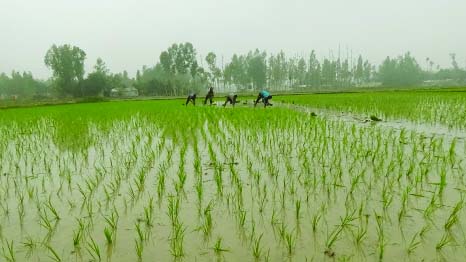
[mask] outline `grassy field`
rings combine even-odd
[[[320,94],[283,97],[279,97],[280,101],[288,103],[293,103],[307,105],[316,108],[322,108],[334,110],[369,115],[376,115],[384,119],[404,119],[416,123],[427,123],[444,125],[453,128],[466,129],[466,93],[460,90],[450,91],[439,91],[428,91],[370,92],[338,94]]]
[[[389,261],[398,260],[415,261],[430,260],[461,261],[466,255],[465,213],[464,204],[466,161],[464,136],[466,129],[465,110],[466,92],[389,92],[292,96],[275,96],[271,108],[253,107],[250,98],[236,107],[182,106],[183,100],[128,101],[20,108],[0,110],[0,236],[2,261],[139,261],[284,261]],[[370,115],[381,117],[381,122],[365,121]],[[360,117],[355,121],[347,115]]]

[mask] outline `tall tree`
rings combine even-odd
[[[266,62],[266,52],[261,52],[257,49],[253,52],[249,52],[247,58],[247,73],[250,81],[253,85],[254,89],[258,90],[264,88],[266,84],[266,75],[267,71]]]
[[[245,57],[240,55],[234,54],[230,62],[226,66],[224,70],[224,77],[225,79],[228,83],[236,85],[238,88],[242,89],[246,88],[249,82],[248,78],[247,69],[247,65]]]
[[[299,85],[304,85],[305,83],[306,73],[306,69],[307,67],[305,59],[302,57],[301,57],[298,62],[297,69],[297,80]]]
[[[165,51],[160,54],[160,63],[166,76],[158,79],[159,83],[162,81],[172,90],[174,95],[184,94],[188,92],[198,92],[206,83],[205,74],[205,70],[198,65],[196,55],[196,51],[191,43],[188,42],[180,44],[174,44]]]
[[[287,65],[285,53],[281,51],[275,56],[271,55],[269,58],[268,66],[269,78],[270,85],[276,89],[284,86],[287,79],[288,73],[288,67]]]
[[[336,80],[336,62],[334,61],[330,61],[330,60],[326,58],[323,63],[322,68],[322,82],[327,86],[331,86],[335,84]]]
[[[53,70],[53,76],[55,85],[62,95],[69,95],[78,96],[82,95],[82,90],[79,88],[84,76],[84,62],[86,57],[86,53],[78,47],[69,45],[65,45],[59,46],[53,45],[47,52],[44,59],[45,65],[49,68]]]
[[[288,82],[288,87],[292,87],[295,85],[298,78],[298,62],[296,58],[290,58],[287,63],[287,70],[288,74],[287,78]]]
[[[94,67],[95,72],[103,75],[107,75],[109,74],[109,70],[106,65],[104,61],[100,58],[98,58]]]
[[[221,71],[217,66],[217,58],[214,52],[209,52],[206,57],[205,59],[209,68],[210,73],[209,76],[210,76],[211,82],[216,83],[218,86],[218,82],[221,76]]]
[[[36,80],[30,72],[25,72],[21,73],[19,72],[13,71],[9,77],[5,73],[0,74],[0,96],[6,96],[4,97],[14,96],[20,99],[24,98],[41,97],[49,95],[49,91],[46,84],[43,82]]]
[[[369,82],[371,81],[371,77],[372,67],[368,60],[367,59],[364,63],[363,68],[363,81],[365,82]]]
[[[350,85],[351,75],[351,73],[349,67],[349,62],[346,58],[341,65],[339,77],[339,80],[342,86],[347,87]]]
[[[361,55],[359,55],[357,63],[355,70],[354,76],[357,84],[361,84],[363,80],[364,76],[364,69],[363,60]]]
[[[319,62],[316,56],[316,54],[314,50],[313,49],[309,57],[309,59],[308,68],[309,66],[308,72],[309,78],[308,76],[309,81],[309,85],[313,87],[317,87],[320,86],[321,82],[321,67]]]
[[[422,77],[422,71],[419,65],[416,61],[414,57],[411,56],[409,52],[395,59],[390,59],[390,57],[387,57],[379,68],[379,76],[381,81],[383,85],[388,86],[410,86],[421,83]]]
[[[82,91],[84,96],[96,96],[102,94],[109,97],[111,88],[110,82],[109,71],[104,62],[101,58],[98,58],[94,67],[94,72],[90,73],[87,77],[82,84]]]

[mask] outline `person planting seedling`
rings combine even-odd
[[[272,106],[271,102],[270,104],[269,101],[271,98],[272,100],[272,95],[267,91],[266,90],[262,90],[258,95],[258,96],[254,104],[255,107],[259,101],[262,100],[263,104],[264,102],[264,107],[268,106]]]
[[[213,101],[214,95],[213,87],[210,87],[208,92],[206,96],[204,101],[204,105],[206,105],[208,99],[210,101],[210,105],[212,105]]]
[[[237,95],[235,94],[231,94],[227,96],[226,95],[226,100],[224,104],[223,103],[224,108],[227,104],[228,103],[232,104],[233,106],[234,107],[237,102],[240,102],[237,99]]]
[[[194,93],[190,93],[187,98],[185,105],[186,105],[186,107],[191,100],[193,104],[195,107],[195,103],[196,97],[197,95]]]

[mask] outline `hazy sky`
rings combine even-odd
[[[131,75],[144,65],[153,65],[158,61],[159,53],[175,42],[191,42],[202,56],[211,51],[217,53],[220,63],[222,54],[226,63],[233,53],[244,53],[257,47],[270,52],[277,52],[282,49],[288,54],[307,54],[314,48],[320,58],[328,57],[331,49],[337,57],[339,44],[342,56],[346,56],[346,48],[352,49],[354,56],[361,53],[372,62],[378,64],[387,56],[395,56],[410,50],[424,68],[426,56],[445,67],[450,65],[449,53],[455,52],[459,63],[463,68],[466,63],[466,0],[307,0],[233,0],[229,1],[215,0],[168,1],[152,0],[0,0],[0,72],[10,72],[14,69],[31,71],[36,76],[43,78],[49,77],[51,73],[42,62],[45,54],[50,45],[67,43],[79,46],[87,53],[86,68],[90,70],[98,57],[103,58],[110,70],[117,72],[127,69]]]

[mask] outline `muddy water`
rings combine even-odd
[[[367,116],[359,114],[344,112],[339,112],[334,110],[305,106],[286,104],[279,103],[278,106],[309,113],[315,112],[319,116],[331,120],[341,120],[349,123],[362,124],[368,123],[377,124],[378,126],[400,130],[412,131],[423,134],[427,136],[442,136],[450,138],[455,138],[463,140],[466,139],[466,130],[453,128],[437,123],[414,123],[410,121],[402,119],[383,119],[379,122],[370,121],[370,116]]]
[[[255,259],[253,250],[256,245],[260,260],[293,261],[346,259],[354,261],[395,260],[437,260],[457,261],[466,255],[464,228],[465,210],[461,209],[453,226],[448,231],[444,226],[466,188],[463,176],[465,167],[464,144],[459,143],[451,155],[450,149],[453,133],[426,130],[384,122],[372,125],[354,117],[316,110],[318,118],[280,108],[269,108],[269,116],[261,107],[250,114],[260,112],[259,119],[269,119],[258,124],[233,115],[220,108],[211,108],[218,111],[215,117],[194,128],[194,133],[169,133],[165,125],[138,115],[129,120],[114,121],[111,126],[103,127],[96,123],[87,123],[86,133],[77,142],[64,137],[57,124],[46,118],[27,133],[11,132],[12,127],[0,129],[2,136],[9,139],[2,141],[0,191],[2,206],[0,211],[2,244],[13,240],[17,261],[47,261],[51,253],[47,246],[52,247],[64,261],[90,261],[93,256],[89,244],[93,239],[100,249],[102,261],[137,261],[135,244],[139,239],[136,227],[140,227],[144,235],[142,261],[251,261]],[[178,222],[184,230],[183,237],[175,238],[172,221],[169,217],[169,207],[174,198],[180,202]],[[106,222],[113,212],[118,218],[114,244],[106,244],[104,228],[109,226]],[[78,231],[80,221],[86,225],[80,245],[73,246],[73,234]],[[183,257],[175,257],[171,249],[174,242],[183,243]],[[212,228],[209,234],[204,233],[207,210],[211,210]],[[451,240],[442,250],[435,247],[445,234]],[[146,222],[144,213],[153,204],[153,219]],[[404,193],[407,199],[404,216],[399,217]],[[41,216],[51,220],[54,229],[49,232]],[[342,230],[338,230],[346,214],[352,218]],[[446,185],[442,189],[439,185],[441,172],[446,174]],[[406,251],[414,235],[416,246],[410,254]],[[223,251],[215,252],[214,245],[220,237]],[[57,210],[60,218],[55,220],[50,204]],[[180,178],[184,173],[187,178],[180,190]],[[200,198],[196,187],[199,182],[203,192]],[[31,249],[25,243],[30,240],[35,244]],[[336,232],[335,242],[329,245],[329,241]],[[355,239],[358,234],[362,235],[360,244]],[[200,164],[196,172],[196,159]]]
[[[310,114],[314,113],[318,117],[333,121],[339,121],[364,127],[374,127],[401,132],[413,132],[421,135],[427,139],[434,138],[441,138],[446,141],[445,146],[450,146],[453,141],[459,145],[456,148],[458,154],[462,154],[464,153],[466,138],[466,130],[449,127],[445,125],[437,123],[416,123],[402,119],[379,119],[382,121],[374,121],[370,119],[370,116],[345,112],[339,112],[334,110],[319,108],[313,108],[308,106],[304,106],[278,103],[277,106],[291,109]]]

